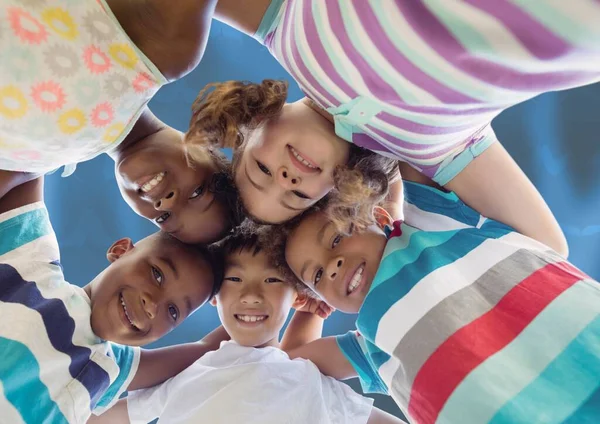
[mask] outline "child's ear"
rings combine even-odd
[[[211,305],[216,307],[217,305],[217,299],[215,295],[213,298],[211,298],[209,302]]]
[[[382,229],[383,229],[387,226],[393,226],[393,220],[390,214],[383,208],[379,206],[375,206],[373,210],[373,213],[378,226]]]
[[[114,262],[126,253],[134,248],[134,244],[130,238],[122,238],[111,245],[107,252],[107,257],[108,261],[112,263]]]

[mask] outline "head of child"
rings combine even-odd
[[[126,345],[141,346],[155,341],[176,327],[192,313],[211,298],[221,282],[221,268],[215,264],[209,251],[204,247],[186,244],[163,232],[158,232],[134,244],[126,238],[117,241],[109,249],[106,256],[111,264],[84,288],[91,300],[91,327],[95,334],[102,339]]]
[[[267,79],[260,84],[235,81],[211,84],[202,91],[193,106],[194,112],[186,139],[187,144],[209,143],[234,149],[232,172],[246,215],[256,222],[275,224],[285,222],[326,198],[330,206],[352,210],[358,220],[369,214],[373,205],[378,203],[387,194],[388,182],[398,176],[396,161],[376,154],[336,137],[333,123],[323,116],[315,104],[305,99],[294,103],[287,103],[287,82]]]
[[[333,308],[346,313],[358,313],[370,288],[380,263],[387,240],[383,227],[392,223],[391,217],[382,208],[375,208],[374,217],[375,224],[360,228],[347,224],[333,222],[325,210],[311,211],[283,226],[271,235],[271,249],[279,251],[295,276]]]
[[[285,264],[279,265],[273,261],[264,249],[265,244],[257,234],[241,228],[230,236],[215,245],[214,249],[222,259],[224,266],[223,281],[219,291],[210,302],[217,308],[221,322],[233,341],[244,346],[254,347],[279,346],[279,333],[284,325],[291,308],[296,305],[307,295],[307,290],[291,273]]]
[[[116,179],[123,198],[137,214],[149,220],[162,230],[187,243],[210,243],[219,239],[236,223],[235,206],[237,195],[229,178],[230,164],[219,150],[206,145],[198,145],[188,148],[182,143],[183,134],[176,130],[167,127],[134,143],[128,144],[114,154]]]

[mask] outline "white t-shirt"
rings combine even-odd
[[[279,349],[271,347],[259,348],[244,347],[230,341],[223,342],[219,350],[207,354],[181,373],[162,384],[150,389],[141,390],[130,393],[128,400],[129,417],[132,424],[147,423],[158,417],[160,422],[172,424],[179,423],[197,423],[204,422],[214,424],[224,423],[265,424],[328,424],[367,423],[372,409],[372,400],[358,394],[345,384],[329,377],[323,376],[312,362],[301,359],[290,360],[287,354]]]

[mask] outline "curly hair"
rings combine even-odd
[[[212,244],[208,249],[225,270],[229,259],[232,255],[244,252],[249,252],[254,256],[260,253],[265,254],[268,262],[283,278],[283,279],[295,289],[299,295],[314,296],[308,287],[303,284],[293,273],[285,261],[281,261],[279,256],[274,254],[272,250],[268,248],[269,243],[261,233],[264,231],[263,226],[259,226],[247,220],[232,231],[232,233],[220,241]]]
[[[233,148],[232,175],[234,176],[245,147],[244,135],[281,114],[286,101],[288,85],[285,81],[265,80],[260,83],[233,81],[209,84],[199,94],[192,107],[193,113],[189,129],[184,138],[184,142],[190,151],[198,144],[213,147],[224,147]],[[351,143],[348,163],[335,168],[333,176],[335,188],[316,205],[320,207],[327,206],[327,212],[331,220],[340,229],[347,228],[350,221],[358,228],[366,227],[374,222],[373,207],[383,201],[388,193],[389,184],[399,179],[397,160],[385,157]],[[246,209],[241,204],[240,209]],[[246,215],[253,219],[252,215]]]

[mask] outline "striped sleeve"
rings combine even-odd
[[[118,401],[120,397],[127,389],[137,372],[139,364],[141,349],[138,347],[127,346],[109,343],[109,356],[112,357],[119,368],[119,374],[98,402],[93,412],[95,415],[99,415],[109,409]]]
[[[495,133],[489,123],[483,130],[477,133],[463,144],[460,152],[452,156],[448,156],[440,165],[432,179],[438,184],[442,186],[446,185],[462,171],[475,159],[493,144],[497,139]]]
[[[362,389],[366,393],[375,393],[388,394],[387,387],[379,375],[374,364],[371,359],[371,353],[366,346],[367,341],[356,331],[351,331],[342,336],[337,336],[336,340],[341,351],[351,364],[356,371],[360,380]],[[371,347],[378,350],[375,346]]]

